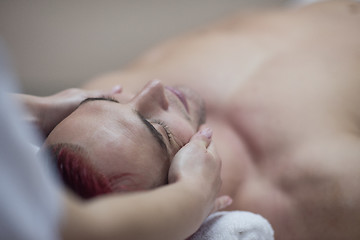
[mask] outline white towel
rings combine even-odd
[[[191,236],[188,240],[274,240],[274,232],[269,222],[264,218],[260,215],[248,212],[240,211],[232,211],[230,212],[217,212],[209,216],[204,222],[201,226],[199,230]]]

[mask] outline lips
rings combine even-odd
[[[165,88],[170,91],[175,95],[177,96],[180,101],[181,101],[185,108],[188,113],[189,113],[189,111],[187,101],[185,95],[179,90],[173,87],[166,86]]]

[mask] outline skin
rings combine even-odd
[[[110,91],[102,91],[94,90],[90,91],[81,89],[67,89],[56,94],[50,96],[42,97],[24,94],[14,94],[13,98],[25,105],[27,109],[27,112],[24,117],[25,120],[30,123],[37,127],[40,132],[43,136],[47,136],[53,130],[55,126],[71,113],[77,108],[80,102],[87,98],[93,98],[100,97],[106,95],[117,94],[121,92],[121,86],[118,85],[113,87]]]
[[[87,89],[108,89],[115,84],[121,83],[126,91],[134,92],[151,79],[162,79],[165,85],[186,85],[197,91],[207,104],[207,122],[214,131],[214,139],[223,162],[222,172],[223,186],[220,194],[229,194],[235,201],[228,210],[238,209],[256,212],[269,219],[275,229],[276,239],[359,239],[360,235],[357,224],[360,220],[360,191],[357,185],[360,179],[360,142],[359,138],[360,116],[360,57],[360,4],[350,1],[330,1],[309,6],[304,8],[262,12],[257,14],[242,14],[180,38],[174,39],[154,48],[124,69],[95,79],[86,85]]]
[[[203,126],[197,133],[193,135],[188,143],[178,151],[172,159],[170,169],[168,169],[168,185],[151,190],[124,195],[114,194],[99,197],[90,201],[83,201],[75,197],[69,191],[61,191],[61,196],[63,200],[63,213],[59,229],[62,239],[176,239],[183,240],[196,231],[207,216],[213,212],[220,210],[231,204],[231,199],[227,196],[217,196],[221,185],[220,173],[221,162],[212,142],[212,130]],[[121,86],[116,86],[110,91],[94,91],[75,89],[69,89],[54,95],[46,97],[38,97],[27,95],[13,95],[28,108],[24,120],[36,125],[45,136],[50,126],[55,126],[70,113],[79,108],[79,103],[90,103],[89,99],[83,102],[87,98],[98,99],[105,95],[112,95],[121,92]],[[158,82],[154,82],[136,98],[145,100],[144,96],[153,96],[160,101],[162,109],[176,112],[178,103],[171,97],[167,98],[158,94],[154,95],[150,94],[153,90],[160,90],[164,93],[163,87]],[[193,115],[192,107],[196,101],[189,99],[187,109],[189,114],[186,118],[189,124],[195,123],[200,124],[199,120],[194,121],[198,115]],[[140,113],[147,104],[136,104]],[[121,104],[120,99],[126,100],[122,94],[118,102],[111,98],[111,102]],[[152,114],[151,108],[146,107],[145,112],[148,116]],[[148,103],[158,101],[144,101]],[[170,89],[174,94],[174,89]]]
[[[203,220],[211,213],[226,207],[232,202],[225,196],[217,198],[216,194],[220,188],[221,183],[220,176],[221,161],[217,155],[208,133],[204,128],[191,138],[190,142],[175,155],[169,171],[169,180],[171,184],[149,191],[136,192],[124,195],[114,194],[103,196],[87,202],[81,202],[67,193],[64,200],[66,213],[63,217],[61,231],[63,239],[150,239],[175,239],[184,240],[198,229]]]
[[[125,93],[121,94],[114,94],[109,98],[98,100],[91,98],[84,102],[52,131],[46,140],[46,144],[71,143],[79,145],[86,149],[90,158],[86,158],[86,164],[90,164],[95,170],[105,176],[110,182],[111,189],[116,192],[135,191],[154,188],[166,184],[168,180],[168,173],[171,161],[176,153],[184,146],[197,131],[203,118],[203,103],[192,90],[181,88],[188,102],[186,107],[174,93],[172,88],[166,88],[158,81],[151,81],[140,91],[136,94]],[[154,135],[159,134],[162,140],[157,139]],[[148,128],[153,128],[153,132]]]
[[[353,239],[358,237],[357,227],[353,224],[359,221],[359,194],[356,185],[359,179],[359,152],[358,129],[359,125],[358,94],[359,59],[358,4],[342,1],[335,1],[306,8],[278,13],[266,13],[256,16],[237,17],[200,32],[170,42],[151,51],[127,69],[98,79],[89,84],[88,88],[106,88],[122,82],[129,92],[149,79],[157,77],[172,85],[181,83],[191,86],[199,92],[207,102],[209,123],[214,129],[219,152],[223,159],[223,184],[222,192],[231,195],[235,201],[231,209],[244,209],[260,213],[270,220],[275,228],[277,239]]]

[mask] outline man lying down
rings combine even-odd
[[[171,160],[179,149],[186,144],[196,132],[205,119],[205,109],[202,101],[193,91],[163,86],[159,81],[152,81],[141,91],[135,96],[131,96],[124,93],[100,98],[89,98],[83,101],[75,111],[55,128],[48,137],[47,142],[56,153],[59,160],[59,168],[65,181],[80,195],[86,199],[101,194],[112,192],[123,192],[150,189],[166,184]]]
[[[360,189],[356,186],[360,179],[360,142],[359,138],[360,116],[360,4],[352,1],[330,1],[301,8],[240,15],[197,32],[170,41],[153,49],[124,70],[100,77],[87,84],[88,89],[108,89],[115,84],[122,84],[124,88],[122,93],[84,101],[75,111],[52,131],[46,142],[53,148],[59,159],[59,167],[66,181],[83,197],[90,197],[110,192],[125,192],[153,188],[167,183],[167,173],[172,156],[188,141],[203,121],[206,109],[207,123],[214,131],[213,140],[223,161],[222,172],[223,185],[220,194],[231,196],[235,202],[226,210],[245,210],[261,214],[271,222],[277,239],[360,239]],[[79,174],[69,175],[69,168]]]

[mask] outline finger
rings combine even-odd
[[[191,138],[190,142],[198,141],[199,142],[207,148],[211,142],[212,134],[212,130],[210,128],[206,127],[204,128],[203,128],[199,131]]]
[[[207,148],[207,150],[213,157],[218,158],[219,158],[219,156],[216,149],[214,142],[213,142],[209,143],[209,144]]]
[[[113,87],[111,91],[111,94],[116,94],[121,93],[123,88],[122,87],[121,85],[117,85]]]
[[[215,202],[213,209],[210,214],[211,214],[218,211],[223,209],[231,205],[233,200],[232,199],[230,196],[228,196],[224,195],[226,196],[221,196],[216,199]]]

